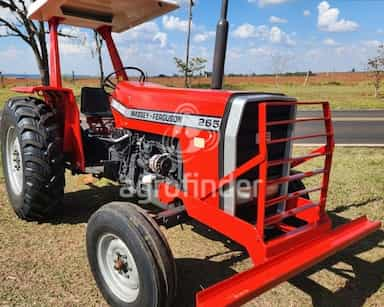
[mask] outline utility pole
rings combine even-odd
[[[189,80],[189,69],[190,49],[191,33],[193,14],[192,9],[194,5],[194,0],[190,0],[189,7],[189,13],[188,28],[187,39],[186,58],[185,78],[185,87],[190,87]]]

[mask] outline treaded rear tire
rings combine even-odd
[[[10,202],[15,212],[19,218],[30,221],[40,221],[49,218],[53,214],[54,210],[62,201],[64,193],[65,179],[65,171],[63,155],[61,148],[62,140],[56,122],[56,116],[54,112],[45,102],[33,97],[17,97],[9,100],[5,105],[2,116],[0,136],[1,142],[2,163],[6,181],[6,185]],[[21,193],[15,193],[15,189],[12,186],[12,180],[10,180],[9,168],[7,164],[7,137],[9,129],[14,129],[20,145],[20,153],[22,160],[23,177],[21,187]]]

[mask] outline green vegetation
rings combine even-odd
[[[24,305],[29,306],[107,306],[98,291],[88,268],[84,240],[85,226],[90,214],[104,203],[117,199],[118,191],[106,183],[101,187],[89,176],[68,177],[67,193],[60,218],[43,224],[27,223],[16,219],[8,204],[4,184],[0,184],[0,306]],[[271,290],[245,306],[346,306],[381,306],[384,300],[383,267],[384,250],[383,246],[384,228],[355,245],[336,255],[296,278]],[[197,223],[192,223],[164,231],[176,258],[179,275],[179,290],[175,306],[193,306],[194,293],[236,273],[250,268],[251,263],[242,249],[210,230]],[[382,169],[384,162],[384,149],[336,148],[328,206],[332,220],[337,224],[367,214],[369,218],[384,221],[384,173]],[[313,165],[319,164],[314,160]]]
[[[7,100],[13,96],[15,96],[15,93],[10,90],[11,89],[5,88],[0,88],[0,107],[2,108],[4,104]]]
[[[290,85],[284,84],[278,87],[271,85],[245,83],[234,86],[228,86],[229,88],[237,90],[252,91],[279,92],[295,97],[303,101],[329,101],[333,110],[347,110],[370,109],[384,109],[384,100],[373,96],[372,87],[367,83],[360,83],[357,85],[346,85],[339,82],[334,82],[321,85],[309,85],[306,87],[299,85]]]

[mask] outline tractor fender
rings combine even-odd
[[[37,86],[33,87],[18,87],[11,89],[15,92],[24,94],[37,95],[43,98],[46,103],[55,110],[59,127],[63,135],[63,151],[72,166],[76,171],[83,172],[85,171],[85,161],[80,123],[80,112],[73,92],[71,89],[46,86]]]

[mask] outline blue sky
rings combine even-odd
[[[374,54],[377,47],[384,39],[384,1],[354,0],[230,0],[229,19],[231,24],[226,71],[236,73],[268,73],[290,71],[346,71],[355,68],[360,70],[365,68],[367,59]],[[179,10],[135,28],[123,34],[115,35],[124,63],[141,67],[150,74],[166,73],[170,74],[176,72],[173,57],[184,57],[185,49],[187,9],[184,3],[189,0],[180,0],[183,6]],[[210,70],[214,43],[214,33],[220,9],[221,0],[197,0],[194,10],[194,21],[192,37],[192,56],[201,56],[208,59],[208,70]],[[69,73],[73,70],[79,74],[97,74],[97,64],[91,53],[93,43],[91,33],[87,30],[65,27],[64,31],[76,34],[81,40],[61,39],[63,73]],[[26,45],[14,38],[0,38],[0,71],[8,73],[38,73],[32,54]],[[107,56],[105,56],[106,70],[110,71],[111,67]],[[0,14],[8,16],[9,12],[0,9]]]

